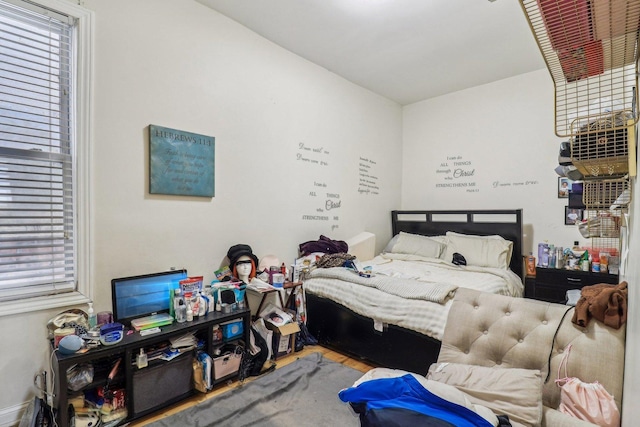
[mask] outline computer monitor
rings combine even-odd
[[[170,313],[170,300],[171,290],[179,287],[179,281],[188,277],[186,269],[182,269],[114,279],[111,280],[113,315],[114,321],[130,326],[132,320],[160,313]]]

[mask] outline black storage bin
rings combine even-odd
[[[138,370],[133,375],[133,416],[139,416],[182,399],[192,393],[194,389],[193,380],[193,370],[192,365],[193,353],[189,352],[170,361]]]

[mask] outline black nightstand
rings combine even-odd
[[[525,297],[544,301],[564,304],[566,301],[566,291],[574,289],[580,289],[583,287],[601,283],[612,284],[619,284],[618,276],[605,273],[597,273],[574,270],[543,268],[536,268],[536,277],[525,276]]]

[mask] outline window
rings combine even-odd
[[[88,301],[93,293],[88,280],[91,274],[88,196],[89,178],[88,167],[90,142],[89,103],[91,66],[89,53],[93,15],[82,8],[60,0],[42,0],[35,2],[20,0],[0,0],[0,315],[24,312],[26,307],[37,309],[57,307]]]

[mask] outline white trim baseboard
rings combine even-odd
[[[30,402],[25,402],[25,403],[4,408],[0,408],[0,427],[16,427],[19,425],[22,415],[26,409]]]

